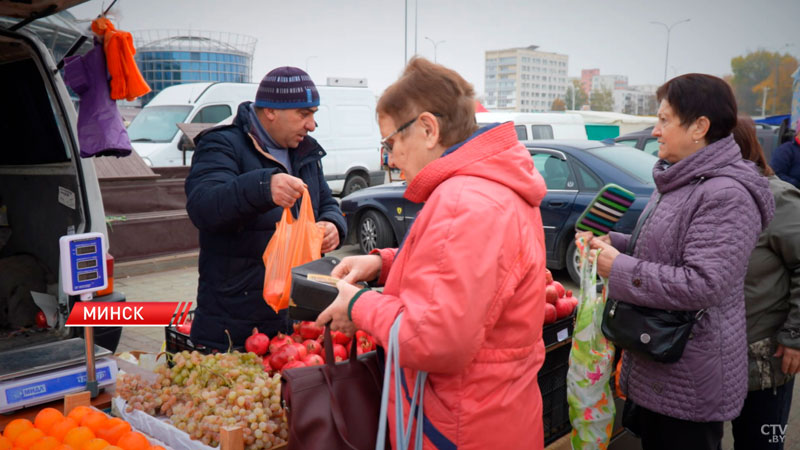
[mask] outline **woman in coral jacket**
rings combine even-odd
[[[545,279],[545,245],[539,205],[546,192],[544,181],[535,169],[529,152],[517,139],[512,122],[477,129],[475,122],[473,88],[459,74],[444,67],[419,58],[410,61],[402,77],[386,90],[376,105],[383,146],[391,165],[403,170],[409,183],[403,197],[413,202],[426,202],[399,248],[375,250],[371,255],[347,257],[333,270],[333,275],[344,279],[338,283],[339,297],[319,316],[318,325],[332,321],[331,328],[349,333],[362,328],[385,346],[395,318],[403,312],[399,338],[400,364],[407,384],[412,386],[419,370],[429,372],[424,395],[424,448],[429,449],[516,448],[543,449],[542,401],[536,377],[545,357],[542,335]],[[375,280],[385,285],[383,293],[360,289],[350,283]],[[394,439],[394,393],[390,391],[389,420],[391,435]],[[408,413],[408,400],[404,398],[406,418]]]

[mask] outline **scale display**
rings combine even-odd
[[[68,235],[60,238],[60,244],[62,279],[64,286],[64,291],[71,295],[90,293],[107,288],[107,278],[105,262],[104,245],[105,236],[101,233],[83,233],[85,234]]]

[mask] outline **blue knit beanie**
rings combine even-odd
[[[261,81],[256,95],[255,102],[255,107],[281,109],[307,108],[319,106],[320,102],[318,90],[308,74],[304,71],[296,67],[284,66],[270,71]]]

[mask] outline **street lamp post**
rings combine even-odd
[[[429,40],[433,45],[434,49],[434,61],[436,64],[437,60],[437,48],[439,44],[446,42],[445,40],[435,41],[429,37],[425,36],[425,39]]]
[[[671,29],[679,24],[688,22],[692,19],[685,19],[680,21],[676,22],[669,26],[664,23],[657,21],[651,21],[650,24],[656,24],[664,26],[667,31],[667,35],[666,54],[665,59],[664,78],[664,82],[666,82],[667,76],[668,61],[669,55],[669,51],[670,37]]]

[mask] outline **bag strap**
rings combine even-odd
[[[349,442],[348,432],[343,413],[337,401],[329,374],[330,368],[326,365],[321,367],[321,371],[329,389],[331,412],[336,430],[343,442],[352,450],[359,450]]]
[[[404,413],[403,400],[401,388],[401,368],[399,364],[399,330],[403,313],[400,313],[391,327],[389,339],[386,350],[386,360],[380,410],[378,434],[376,442],[376,450],[385,450],[389,388],[395,388],[395,418],[396,440],[393,450],[409,450],[411,429],[415,419],[416,423],[414,449],[422,449],[424,432],[423,428],[424,416],[424,387],[427,377],[427,372],[419,371],[415,383],[413,395],[409,407],[409,418],[404,427],[403,421]],[[392,386],[390,384],[392,369],[396,375]]]

